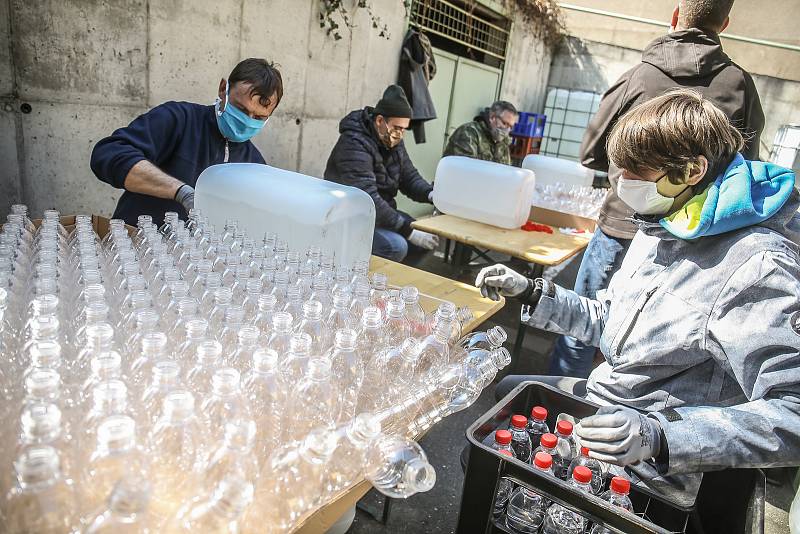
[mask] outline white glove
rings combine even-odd
[[[653,458],[658,455],[660,448],[660,426],[657,421],[633,409],[621,406],[605,406],[600,408],[595,415],[583,418],[575,428],[575,432],[581,447],[587,447],[590,451],[589,456],[598,460],[621,466],[625,466]]]
[[[529,280],[524,276],[501,264],[496,265],[482,269],[479,273],[475,282],[475,286],[480,288],[483,296],[491,298],[493,300],[499,300],[498,294],[508,297],[515,297],[521,295],[528,288]]]
[[[413,230],[408,239],[409,242],[417,246],[427,250],[434,250],[439,244],[439,239],[436,235],[417,230]]]
[[[194,208],[194,198],[195,192],[194,188],[187,184],[183,184],[176,192],[175,196],[175,200],[183,206],[187,213]]]

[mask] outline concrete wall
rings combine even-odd
[[[797,31],[797,22],[800,18],[800,2],[796,0],[736,0],[730,14],[730,25],[722,34],[722,43],[727,53],[746,69],[752,73],[800,82],[800,52],[757,45],[725,38],[726,34],[736,35],[794,45],[800,45],[800,35]],[[652,0],[633,2],[626,0],[570,0],[568,4],[632,16],[663,21],[663,27],[635,22],[563,8],[566,25],[570,35],[584,40],[605,43],[640,50],[649,42],[664,33],[669,25],[672,13],[679,0]]]
[[[317,0],[219,0],[215,1],[155,0],[58,1],[52,0],[3,0],[0,4],[0,114],[0,216],[16,201],[26,202],[34,215],[51,206],[65,213],[88,212],[110,214],[120,192],[96,180],[89,168],[89,155],[96,141],[166,99],[212,103],[219,83],[242,57],[264,57],[281,64],[286,95],[266,130],[253,140],[270,164],[319,176],[338,134],[338,122],[346,112],[376,101],[387,84],[396,80],[400,42],[405,30],[405,10],[399,0],[377,0],[372,3],[391,31],[390,41],[377,36],[362,9],[355,17],[357,29],[342,32],[343,40],[336,42],[319,27]]]
[[[319,27],[318,0],[68,0],[0,0],[0,162],[0,218],[14,202],[26,202],[35,216],[51,206],[65,213],[111,213],[120,192],[96,180],[88,165],[93,144],[147,110],[167,100],[185,100],[203,103],[213,103],[219,81],[244,57],[263,57],[278,62],[284,80],[285,96],[268,126],[254,140],[269,164],[321,177],[329,153],[338,136],[338,122],[347,112],[376,102],[387,85],[396,81],[400,46],[406,27],[406,13],[401,0],[372,0],[375,11],[388,26],[392,39],[382,39],[372,27],[363,8],[355,13],[356,28],[350,33],[342,24],[342,40],[336,42]],[[521,27],[514,31],[501,95],[527,109],[541,106],[550,57],[528,28]]]
[[[560,87],[578,89],[602,93],[622,74],[641,60],[641,51],[627,48],[570,37],[555,51],[551,64],[548,85]],[[754,78],[766,117],[766,123],[761,139],[761,158],[768,158],[776,132],[781,125],[800,122],[800,82],[754,74]]]

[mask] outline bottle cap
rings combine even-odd
[[[510,432],[506,430],[497,430],[495,433],[495,441],[500,444],[506,445],[511,443],[512,437]]]
[[[578,482],[583,483],[587,483],[591,482],[592,478],[592,473],[590,469],[585,466],[577,466],[573,472],[573,478]]]
[[[550,449],[554,448],[557,444],[558,439],[556,435],[551,433],[547,433],[542,436],[540,442],[543,447]]]
[[[523,429],[527,426],[527,418],[522,415],[514,415],[511,419],[511,425],[516,428]]]
[[[624,477],[618,476],[612,477],[611,486],[611,490],[617,493],[625,495],[629,494],[630,490],[630,481]]]
[[[557,422],[557,431],[561,434],[568,436],[572,434],[573,426],[571,422],[564,420]]]
[[[581,447],[580,452],[581,455],[584,456],[588,457],[589,455],[589,449],[586,447]]]
[[[549,454],[541,451],[535,454],[534,465],[542,469],[549,469],[552,465],[552,456]]]
[[[548,412],[545,407],[537,406],[532,409],[531,413],[531,417],[536,420],[541,421],[546,420]]]
[[[511,451],[506,449],[502,449],[504,450],[500,450],[499,453],[513,458],[514,457]]]

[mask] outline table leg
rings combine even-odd
[[[445,240],[444,261],[447,265],[448,262],[449,264],[450,258],[451,240],[449,238]]]

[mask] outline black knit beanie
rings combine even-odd
[[[407,118],[412,118],[412,111],[405,94],[402,88],[397,85],[390,85],[384,92],[382,97],[374,108],[374,114],[386,117]]]

